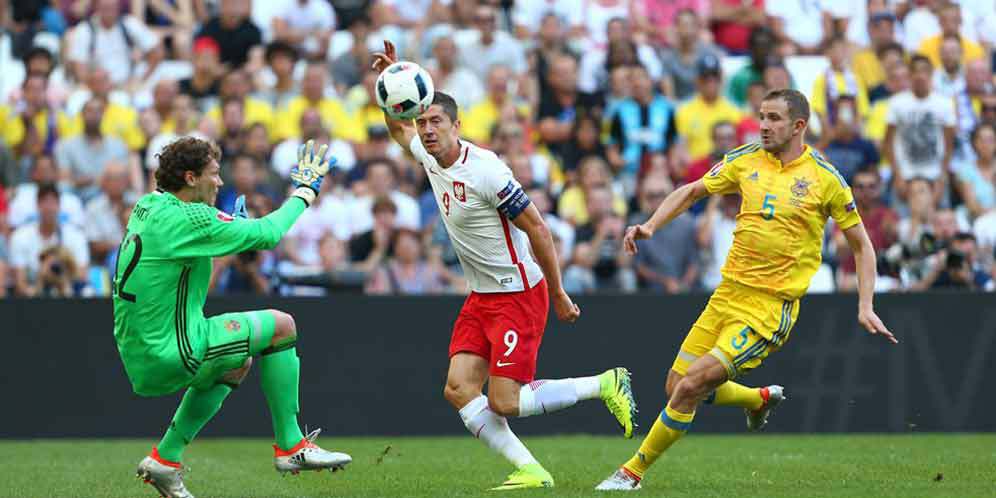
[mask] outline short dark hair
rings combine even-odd
[[[805,96],[797,90],[791,89],[777,89],[769,92],[764,98],[765,101],[777,99],[782,99],[786,102],[790,119],[794,120],[801,119],[808,122],[810,118],[810,109],[809,104]]]
[[[37,58],[44,58],[48,60],[48,62],[54,66],[55,61],[52,53],[46,48],[39,46],[32,46],[24,55],[22,60],[25,66],[29,65],[31,61]]]
[[[296,61],[299,57],[298,51],[294,46],[282,41],[274,41],[267,45],[265,51],[265,59],[267,63],[271,63],[273,58],[279,55],[286,55],[294,61]]]
[[[55,183],[49,182],[39,184],[36,195],[36,198],[39,202],[46,197],[50,196],[54,196],[58,199],[60,197],[60,193]]]
[[[889,42],[878,49],[876,53],[877,57],[882,58],[888,52],[894,52],[899,53],[900,57],[905,58],[906,53],[902,45],[897,42]]]
[[[454,122],[457,120],[458,114],[458,107],[454,98],[443,92],[435,91],[431,105],[440,105],[443,109],[444,113]]]
[[[932,71],[934,67],[930,59],[926,56],[922,54],[917,53],[910,59],[909,64],[910,71],[915,71],[917,64],[926,64]]]
[[[970,143],[974,144],[975,141],[982,130],[987,128],[996,133],[996,124],[991,123],[989,122],[983,121],[976,126],[971,132],[970,137]]]
[[[183,137],[167,145],[156,156],[159,161],[159,166],[155,173],[155,178],[159,189],[172,193],[180,190],[187,184],[184,177],[186,172],[190,171],[199,176],[212,160],[217,161],[221,159],[221,152],[217,145],[212,142],[192,137]]]

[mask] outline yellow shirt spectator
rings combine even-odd
[[[112,136],[121,139],[132,151],[141,149],[145,144],[146,138],[139,125],[137,112],[133,108],[109,102],[105,109],[101,124],[101,133],[108,136]],[[82,113],[78,113],[71,120],[71,128],[68,136],[73,136],[83,133],[84,126]]]
[[[686,140],[689,155],[693,161],[706,156],[713,151],[712,129],[715,124],[722,121],[727,121],[736,124],[743,118],[743,113],[725,97],[719,97],[713,103],[706,102],[701,96],[697,96],[679,108],[676,115],[676,125],[678,133]]]
[[[289,101],[285,107],[278,113],[276,120],[277,125],[272,136],[278,141],[300,136],[300,119],[305,110],[311,108],[317,109],[325,126],[327,126],[333,137],[353,142],[361,142],[365,139],[366,131],[366,125],[350,115],[339,101],[331,98],[324,98],[317,102],[309,101],[303,96],[297,96]],[[381,115],[379,124],[383,124],[383,116]]]
[[[572,223],[576,226],[580,226],[588,223],[590,219],[587,207],[587,200],[584,190],[579,186],[575,185],[565,190],[561,196],[557,208],[559,217]],[[613,212],[622,217],[626,217],[627,207],[625,199],[621,196],[613,192]]]
[[[924,39],[917,51],[928,57],[935,68],[941,67],[941,57],[940,55],[942,42],[944,37],[942,33],[934,36]],[[985,50],[981,45],[965,38],[961,38],[962,54],[962,64],[974,60],[985,58]]]
[[[261,123],[267,128],[272,138],[274,135],[274,124],[275,126],[274,112],[271,106],[264,101],[250,97],[245,97],[243,107],[244,115],[244,126],[248,127],[256,123]],[[206,115],[218,124],[220,133],[224,133],[221,111],[221,105],[219,104],[210,109]]]
[[[4,122],[3,129],[3,139],[9,148],[14,149],[21,145],[26,135],[25,125],[20,114],[9,112]],[[43,142],[47,142],[50,124],[50,110],[45,109],[36,114],[32,119],[33,125],[39,134],[39,139]],[[57,135],[56,139],[64,137],[71,136],[72,128],[71,120],[63,113],[56,111],[56,120],[53,129]]]
[[[856,106],[859,116],[863,117],[868,115],[869,109],[869,102],[866,90],[852,71],[846,69],[844,72],[829,70],[816,78],[813,85],[813,91],[810,101],[811,109],[822,116],[827,117],[828,99],[835,100],[836,96],[845,95],[850,95],[855,98]],[[828,90],[827,81],[832,78],[833,87]]]
[[[874,50],[870,48],[866,48],[856,53],[853,57],[851,68],[861,85],[866,89],[872,89],[885,82],[885,72],[877,55]]]

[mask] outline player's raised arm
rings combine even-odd
[[[252,219],[228,215],[207,204],[196,202],[185,203],[181,208],[188,221],[172,241],[171,255],[180,258],[209,256],[216,257],[252,250],[266,250],[274,248],[304,210],[314,202],[320,190],[321,182],[331,166],[335,164],[335,158],[324,158],[328,145],[317,146],[310,139],[307,144],[301,146],[298,156],[299,162],[291,171],[291,180],[296,189],[290,198],[277,210],[262,218]]]
[[[862,223],[858,223],[842,231],[855,258],[855,264],[857,271],[859,299],[859,308],[858,319],[861,325],[867,329],[871,334],[881,335],[894,344],[899,342],[873,310],[873,300],[876,272],[876,258],[874,248]]]
[[[392,118],[384,111],[384,119],[391,136],[404,150],[408,151],[412,140],[416,134],[416,128],[410,120],[398,120]],[[374,60],[371,67],[375,72],[380,73],[393,63],[397,62],[396,49],[392,42],[384,39],[384,52],[378,52],[374,54]]]
[[[661,227],[667,224],[679,215],[687,210],[696,202],[710,193],[701,179],[692,183],[684,185],[674,191],[664,199],[649,220],[639,225],[630,226],[626,231],[623,241],[624,248],[630,255],[637,252],[636,240],[649,239]]]

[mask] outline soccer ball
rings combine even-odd
[[[408,120],[416,118],[430,106],[434,95],[434,85],[428,72],[418,65],[407,61],[399,61],[387,67],[378,77],[376,84],[376,97],[377,103],[391,118]]]

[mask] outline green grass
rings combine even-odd
[[[820,436],[739,435],[735,436],[694,435],[683,440],[650,471],[639,497],[851,497],[874,498],[952,497],[967,498],[996,496],[996,435],[958,435]],[[196,441],[186,453],[187,485],[197,497],[418,497],[495,496],[483,491],[501,482],[511,467],[472,437],[436,438],[323,438],[318,442],[353,454],[354,462],[345,473],[308,473],[282,479],[272,468],[270,444],[264,440],[205,439]],[[0,497],[155,497],[155,491],[132,477],[138,460],[151,448],[152,440],[43,440],[0,442]],[[518,495],[562,497],[606,496],[591,489],[634,452],[640,442],[615,438],[580,436],[528,437],[524,440],[557,481],[556,489],[519,491]]]

